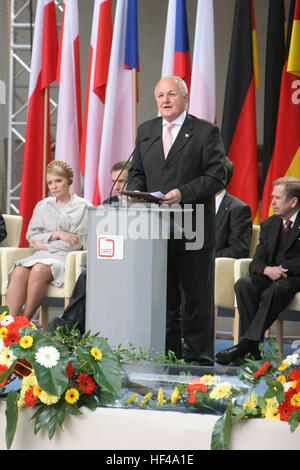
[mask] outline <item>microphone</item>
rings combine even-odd
[[[126,167],[128,163],[132,157],[138,145],[139,145],[143,142],[149,140],[149,137],[145,137],[139,141],[136,145],[133,150],[123,167],[120,171],[116,179],[112,185],[109,196],[109,204],[111,204],[112,200],[112,193],[115,186],[123,172]],[[126,183],[125,182],[122,188],[121,194],[122,196],[123,189]]]
[[[139,160],[139,163],[141,163],[144,158],[153,145],[155,143],[159,140],[161,136],[159,135],[154,138],[154,139],[150,144],[146,150],[143,156],[142,154]],[[125,182],[121,190],[121,197],[123,194],[124,188],[127,183],[128,182]],[[149,140],[149,137],[148,137],[144,139],[147,140]],[[143,141],[142,139],[141,143]]]

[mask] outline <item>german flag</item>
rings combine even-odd
[[[286,29],[285,0],[269,0],[267,35],[265,69],[265,82],[264,105],[264,124],[263,147],[263,182],[265,181],[269,167],[273,152],[275,139],[278,110],[282,72],[285,60]]]
[[[264,187],[261,210],[261,220],[273,214],[272,204],[271,206],[272,197],[273,181],[284,176],[292,176],[300,178],[300,82],[299,78],[300,74],[300,0],[292,0],[290,5],[289,24],[287,38],[287,57],[282,74],[278,112],[276,134],[273,154]]]
[[[234,172],[233,177],[228,187],[228,192],[242,200],[251,207],[253,223],[258,223],[258,180],[257,157],[256,120],[255,90],[259,85],[259,80],[254,9],[252,0],[236,0],[229,61],[222,124],[222,135],[227,156],[234,162]]]

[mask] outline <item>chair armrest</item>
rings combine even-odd
[[[249,266],[252,260],[252,258],[240,258],[242,259],[237,259],[234,264],[234,278],[235,282],[242,277],[248,275],[249,271]]]
[[[75,267],[75,281],[76,281],[83,270],[82,265],[86,265],[87,263],[87,250],[82,250],[84,251],[80,251],[76,254]]]
[[[234,308],[234,264],[236,260],[235,258],[230,258],[223,257],[215,259],[215,290],[214,295],[215,303],[215,307]]]
[[[74,288],[76,280],[75,279],[75,262],[78,251],[72,251],[67,254],[65,262],[64,284],[65,296],[66,298],[70,298]]]
[[[1,269],[2,273],[1,292],[2,295],[5,295],[7,291],[8,276],[12,268],[15,261],[31,256],[34,252],[34,248],[20,248],[17,247],[13,248],[5,248],[1,249],[0,253],[1,257]]]

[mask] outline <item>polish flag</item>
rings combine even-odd
[[[205,119],[213,123],[216,123],[216,89],[215,66],[215,52],[214,29],[214,9],[213,0],[198,0],[195,33],[192,71],[190,97],[189,104],[189,112],[198,118]]]
[[[133,149],[136,130],[134,119],[134,113],[136,105],[136,76],[131,69],[138,68],[137,25],[137,0],[117,0],[111,53],[104,114],[98,176],[99,180],[100,200],[102,201],[109,197],[112,185],[111,176],[111,169],[114,164],[119,161],[128,159]],[[126,54],[126,44],[129,40],[128,46],[133,52],[133,62],[125,63],[125,57],[131,56]]]
[[[89,67],[88,72],[86,93],[84,114],[80,156],[80,169],[81,173],[84,177],[84,197],[98,206],[100,202],[98,184],[98,168],[103,122],[105,98],[112,40],[112,27],[111,0],[95,0],[90,44]]]
[[[188,89],[190,88],[191,72],[191,67],[187,19],[186,4],[186,0],[169,0],[167,19],[165,38],[162,71],[162,77],[173,75],[179,76],[181,78],[186,82]]]
[[[50,136],[49,102],[48,87],[56,78],[58,46],[55,5],[53,0],[38,0],[36,11],[34,36],[32,53],[27,116],[27,121],[24,150],[19,209],[19,213],[23,218],[20,245],[27,246],[27,242],[25,237],[29,221],[35,206],[45,195],[45,167],[51,159]]]
[[[74,172],[72,189],[77,195],[81,195],[79,164],[81,132],[81,96],[80,73],[79,31],[78,10],[78,0],[64,0],[63,7],[60,42],[59,57],[56,80],[59,85],[59,92],[57,118],[56,136],[55,159],[64,161],[70,164]]]

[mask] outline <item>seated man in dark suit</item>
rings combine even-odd
[[[245,358],[253,356],[256,358],[260,357],[258,345],[263,340],[265,332],[272,324],[291,301],[296,293],[300,291],[300,180],[292,177],[284,177],[273,182],[272,205],[275,214],[267,218],[261,223],[260,238],[255,254],[249,268],[249,275],[239,279],[235,285],[235,290],[240,319],[240,333],[243,338],[237,345],[219,352],[216,356],[216,361],[221,364],[239,363],[244,362]]]
[[[215,219],[216,225],[216,257],[247,258],[249,254],[252,232],[252,217],[250,207],[242,201],[228,193],[224,188],[215,195],[216,209],[216,215]],[[226,157],[227,176],[226,187],[228,186],[233,174],[233,162]]]

